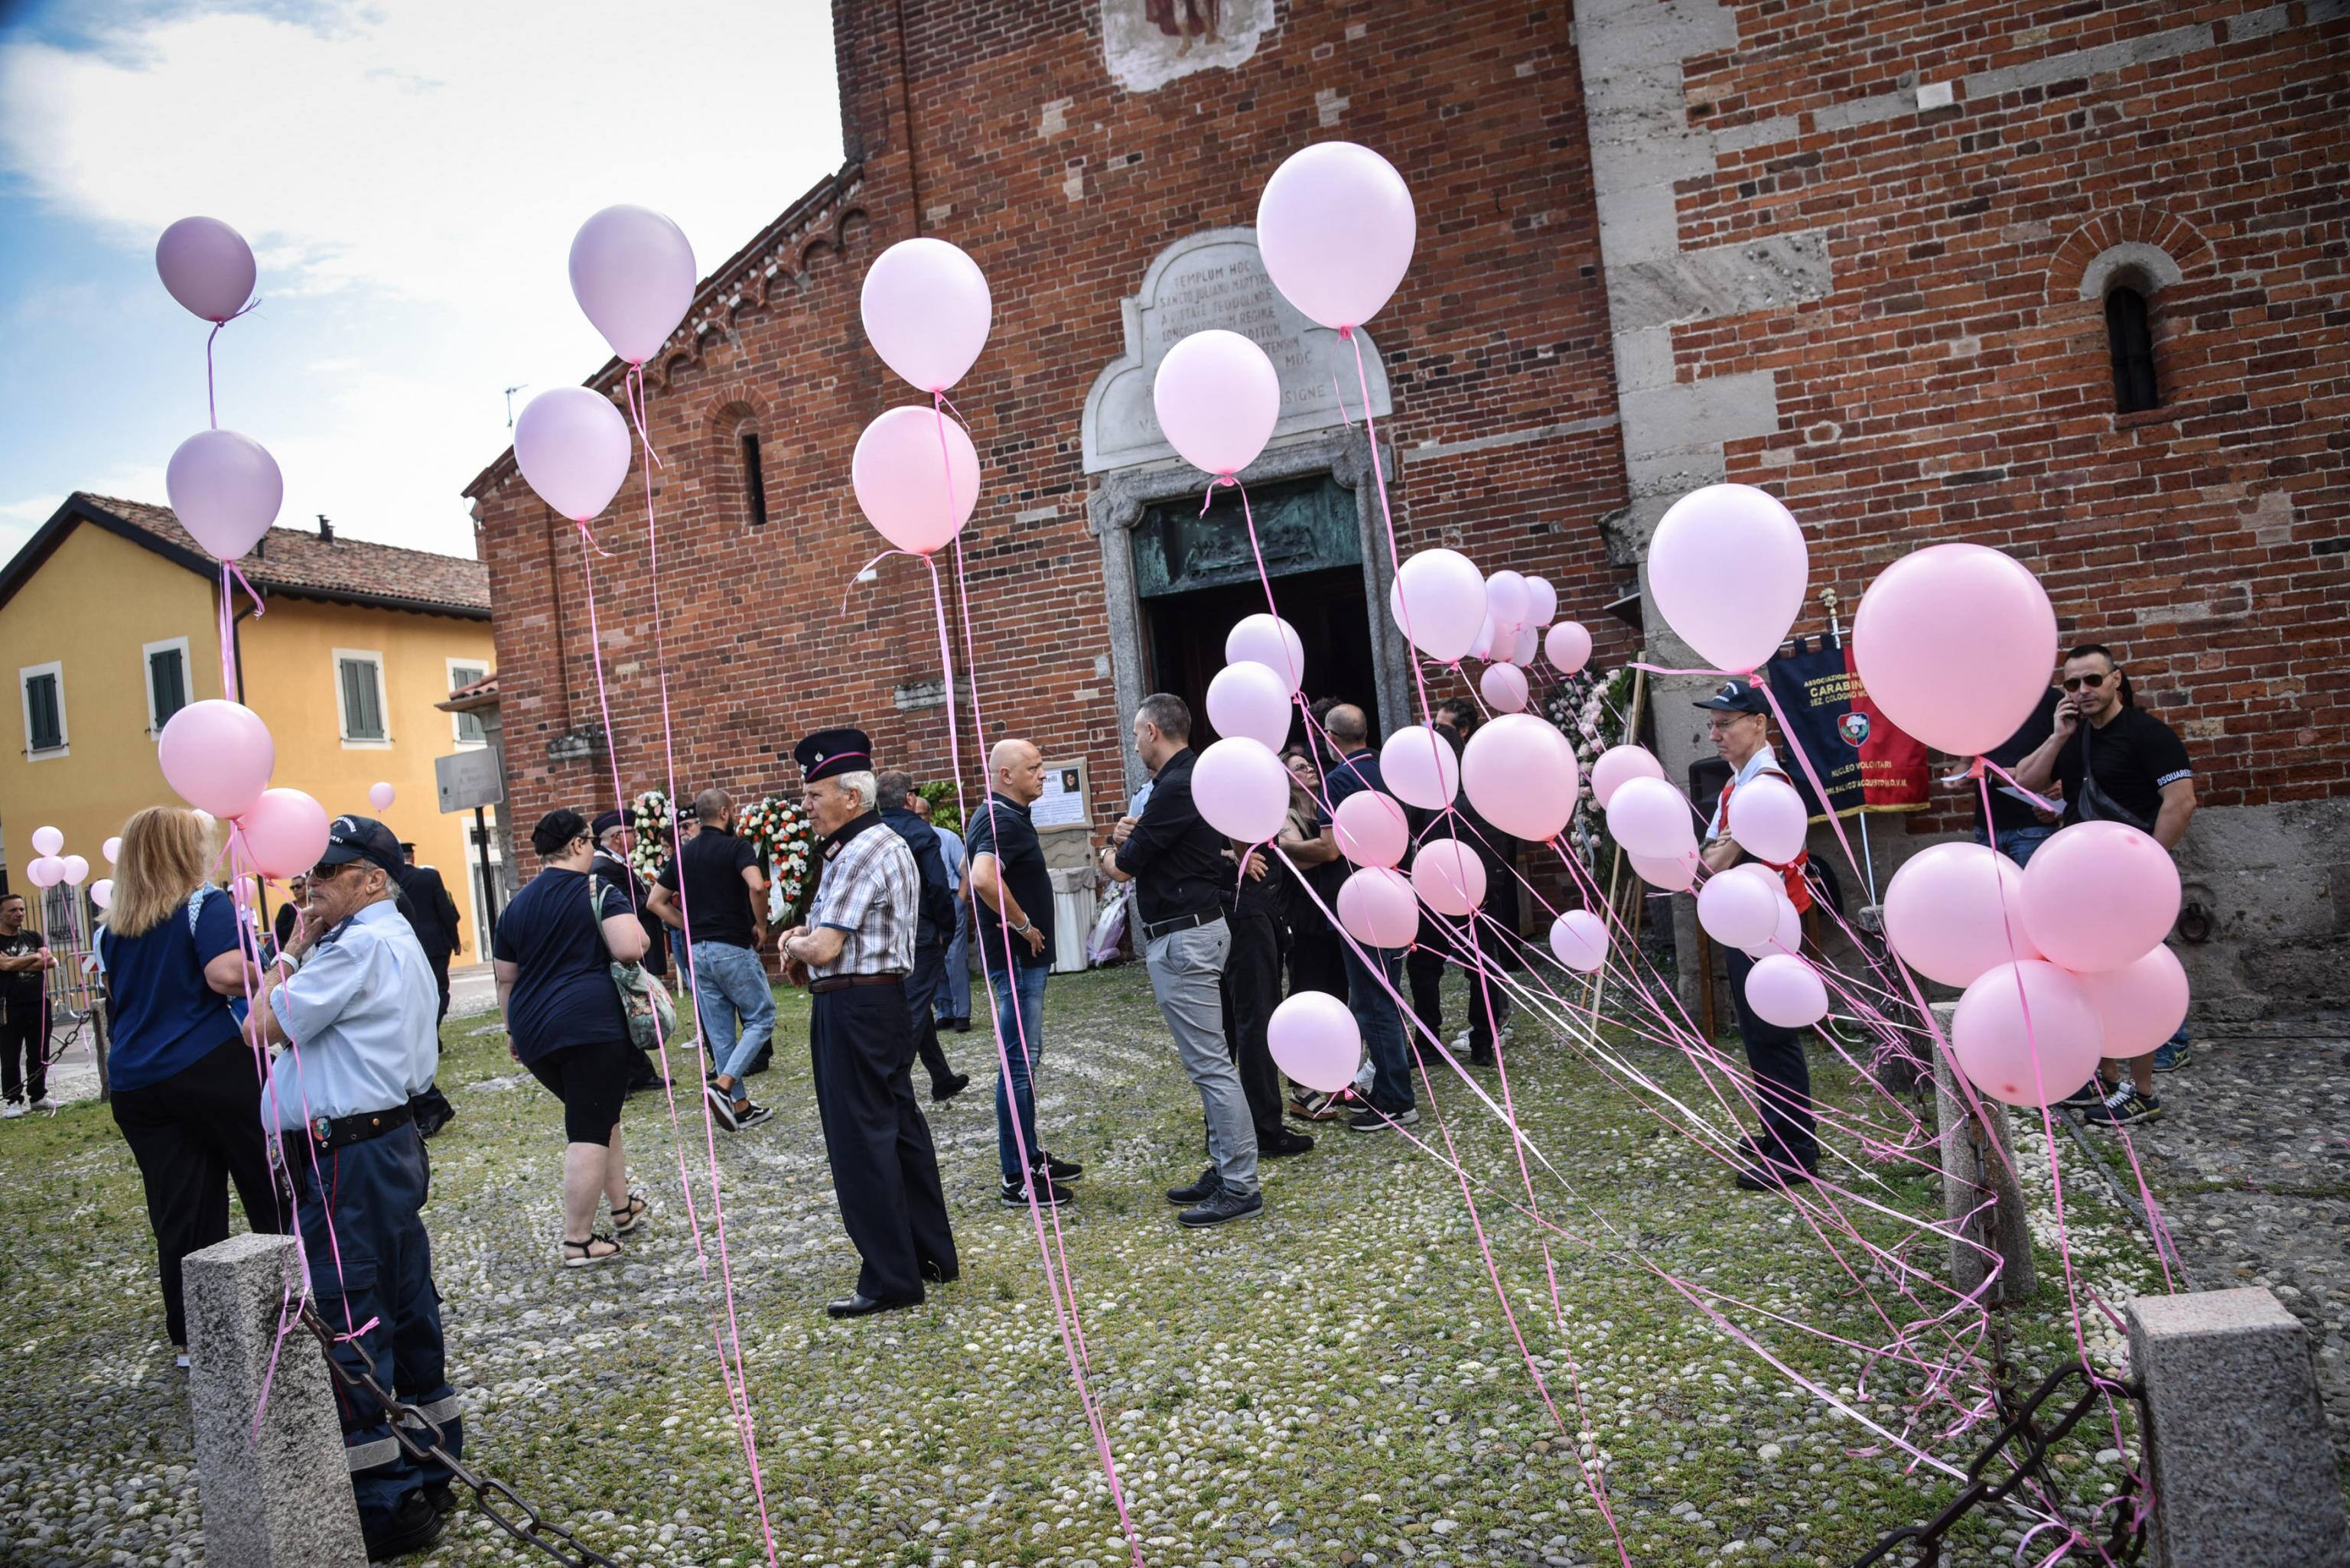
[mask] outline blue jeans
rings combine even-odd
[[[2009,829],[1999,833],[1996,849],[2021,867],[2026,865],[2036,849],[2057,831],[2056,825],[2035,825],[2029,827]],[[1979,827],[1972,836],[1974,843],[1988,846],[1988,836]]]
[[[1050,966],[1016,964],[1008,975],[999,962],[990,966],[987,976],[1010,1076],[1000,1070],[995,1097],[1000,1168],[1003,1181],[1010,1183],[1021,1179],[1020,1150],[1024,1147],[1032,1164],[1042,1158],[1035,1116],[1033,1071],[1042,1054],[1041,1007]]]
[[[971,1017],[970,930],[972,918],[969,908],[958,898],[956,906],[958,917],[956,932],[946,950],[943,974],[935,1001],[935,1014],[941,1020],[967,1020]]]
[[[718,1073],[733,1080],[737,1096],[741,1098],[744,1070],[769,1040],[775,1014],[775,1000],[758,954],[753,950],[724,942],[695,941],[691,948],[697,1002],[705,1039]]]
[[[1372,1107],[1393,1116],[1416,1106],[1412,1077],[1415,1057],[1408,1044],[1399,1002],[1404,983],[1404,952],[1402,949],[1364,950],[1377,954],[1394,994],[1383,987],[1351,943],[1346,947],[1349,1009],[1357,1024],[1376,1075],[1369,1097]]]

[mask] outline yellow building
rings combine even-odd
[[[237,695],[266,722],[276,742],[274,784],[306,790],[330,811],[378,815],[443,878],[464,917],[458,964],[478,961],[482,901],[470,815],[439,813],[433,759],[484,742],[478,718],[435,709],[453,690],[482,678],[494,664],[486,570],[478,561],[336,537],[323,519],[317,530],[276,527],[240,566],[265,606],[257,616],[242,587],[235,590],[230,688],[224,694],[218,626],[219,567],[165,508],[75,493],[0,572],[0,671],[12,673],[16,695],[0,758],[0,844],[7,868],[29,865],[33,830],[52,824],[103,877],[102,845],[137,808],[178,800],[161,777],[155,742],[170,714],[192,700]],[[368,793],[379,780],[395,787],[394,805],[376,814]],[[17,868],[11,886],[32,896]]]

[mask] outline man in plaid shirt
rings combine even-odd
[[[903,984],[914,958],[920,882],[911,852],[876,811],[877,784],[868,736],[855,729],[833,729],[812,733],[795,751],[806,781],[802,798],[820,836],[821,878],[806,925],[785,934],[780,945],[793,983],[807,983],[812,998],[810,1041],[815,1093],[843,1222],[863,1262],[856,1290],[826,1309],[835,1318],[855,1317],[920,1303],[926,1280],[943,1283],[956,1278],[958,1263],[931,1133],[913,1096],[910,1074],[917,1047]]]

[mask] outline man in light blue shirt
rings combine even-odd
[[[967,846],[961,834],[935,823],[927,799],[917,794],[911,798],[921,803],[915,814],[931,825],[938,836],[951,890],[956,894],[957,924],[945,956],[942,979],[934,1002],[939,1023],[960,1033],[970,1031],[970,949],[971,910],[962,893]]]

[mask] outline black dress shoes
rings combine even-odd
[[[910,1307],[920,1304],[920,1297],[906,1300],[884,1300],[868,1296],[859,1292],[853,1292],[848,1297],[829,1303],[826,1309],[828,1315],[836,1319],[847,1319]]]

